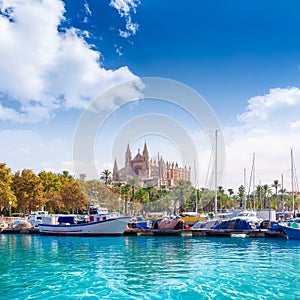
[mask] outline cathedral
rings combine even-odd
[[[179,179],[190,181],[190,177],[191,169],[186,167],[182,168],[178,166],[178,163],[171,162],[165,162],[162,158],[158,156],[157,159],[149,159],[149,153],[146,142],[145,142],[142,154],[138,148],[138,152],[133,159],[132,156],[129,144],[128,143],[127,148],[125,154],[125,166],[119,170],[116,159],[114,163],[113,174],[113,182],[127,182],[130,178],[135,177],[140,182],[141,186],[145,186],[149,183],[156,187],[163,186],[169,188],[176,185]]]

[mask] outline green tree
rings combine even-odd
[[[158,191],[157,190],[153,185],[148,183],[146,187],[144,188],[148,195],[148,198],[150,202],[152,202],[158,199],[159,195]]]
[[[62,183],[59,175],[55,174],[51,172],[41,171],[38,175],[41,180],[43,187],[43,198],[46,205],[46,209],[50,212],[57,212],[61,209],[63,208],[62,198],[61,195]],[[72,178],[72,177],[62,175],[61,177],[65,179]]]
[[[5,163],[0,163],[0,203],[1,211],[3,207],[9,209],[12,207],[16,206],[16,200],[17,200],[15,195],[11,188],[12,182],[13,182],[13,178],[11,173],[11,169],[7,167]],[[12,205],[9,204],[11,201]]]
[[[269,208],[270,208],[270,198],[272,194],[272,191],[270,187],[266,184],[264,185],[263,186],[263,194],[264,204],[264,208],[265,210],[267,203]]]
[[[62,172],[63,173],[59,175],[62,176],[64,178],[70,179],[74,177],[68,172],[70,171],[65,170]]]
[[[238,195],[240,206],[241,208],[243,205],[243,201],[245,197],[245,188],[242,184],[238,189]]]
[[[232,188],[229,188],[228,191],[230,199],[234,194],[234,192]]]
[[[43,186],[41,180],[33,171],[28,169],[25,169],[21,171],[23,172],[17,171],[13,177],[12,189],[17,198],[17,206],[18,210],[23,212],[24,214],[32,211],[41,210],[45,203],[43,196]]]
[[[274,208],[278,208],[279,204],[278,194],[278,190],[281,186],[281,183],[280,185],[279,180],[274,180],[272,185],[270,186],[274,188],[275,188],[275,195],[273,195],[272,200],[272,207]]]
[[[281,183],[280,185],[279,180],[274,180],[272,185],[270,186],[275,188],[275,194],[277,197],[278,193],[278,189],[281,187]]]
[[[64,206],[69,212],[74,213],[79,211],[77,210],[82,210],[88,200],[86,198],[80,187],[79,183],[73,179],[67,179],[62,182],[62,184],[61,195]]]
[[[106,169],[101,173],[100,178],[101,182],[102,182],[106,185],[110,184],[112,181],[111,172],[107,169]]]
[[[180,211],[183,211],[187,209],[187,207],[186,202],[192,193],[193,191],[193,189],[190,181],[187,181],[180,179],[175,186],[171,189],[173,202],[174,200],[175,202],[175,208],[178,209],[178,207]]]
[[[146,190],[142,188],[140,188],[136,191],[135,196],[135,198],[141,203],[145,203],[149,202],[148,194]]]
[[[261,210],[263,209],[264,197],[264,187],[261,185],[257,185],[256,190],[256,198],[259,199],[259,206]]]
[[[125,215],[128,215],[128,204],[130,197],[131,190],[131,186],[128,184],[126,184],[121,187],[121,198],[122,196],[125,202]]]

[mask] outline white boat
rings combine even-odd
[[[39,225],[39,230],[40,234],[45,235],[51,235],[74,236],[122,236],[127,225],[130,220],[130,217],[115,217],[114,215],[104,214],[95,214],[89,216],[88,222],[76,223],[76,216],[60,216],[58,219],[59,224],[46,224],[44,223]]]
[[[238,219],[251,221],[257,225],[261,223],[263,220],[262,218],[258,218],[257,215],[256,211],[240,211],[235,217],[231,218],[233,220]]]

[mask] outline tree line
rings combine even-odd
[[[193,187],[189,181],[179,180],[175,186],[169,189],[162,185],[158,188],[149,183],[141,188],[136,178],[129,179],[127,183],[117,182],[112,185],[112,179],[110,170],[104,170],[101,174],[100,179],[105,185],[110,186],[119,194],[124,204],[124,211],[131,213],[144,213],[147,211],[167,211],[170,213],[179,213],[185,211],[201,211],[210,212],[214,211],[214,203],[215,195],[217,194],[218,211],[240,207],[240,208],[257,210],[272,209],[279,211],[291,211],[293,207],[292,195],[288,193],[286,189],[282,189],[278,180],[274,180],[270,187],[266,184],[257,186],[255,191],[247,194],[245,188],[242,184],[236,192],[230,187],[226,192],[223,187],[219,186],[217,192],[204,188],[197,189]],[[300,205],[300,198],[295,195],[294,199],[294,203],[296,210]]]
[[[31,169],[26,169],[12,173],[11,169],[4,163],[0,163],[0,204],[1,214],[28,214],[35,211],[44,209],[51,213],[82,213],[88,209],[91,202],[96,203],[103,207],[107,207],[111,211],[120,211],[130,215],[144,215],[148,212],[166,211],[170,214],[176,214],[185,211],[201,211],[210,212],[214,210],[215,191],[204,188],[196,189],[189,181],[179,180],[175,186],[169,189],[162,185],[156,187],[151,183],[141,187],[137,179],[133,177],[126,182],[112,182],[110,170],[104,170],[100,175],[99,180],[82,181],[71,176],[67,170],[57,174],[45,171],[35,174]],[[217,190],[218,210],[230,209],[234,207],[241,207],[249,209],[265,209],[270,208],[278,210],[292,210],[292,198],[280,185],[275,179],[273,185],[258,185],[254,193],[247,195],[244,187],[240,186],[236,193],[231,189],[225,191],[221,185]],[[295,208],[300,207],[300,199],[295,196]]]

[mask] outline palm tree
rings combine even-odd
[[[230,197],[231,199],[231,197],[234,193],[233,189],[231,188],[229,188],[228,191]]]
[[[256,188],[256,194],[257,196],[260,201],[260,208],[262,211],[263,205],[262,198],[264,193],[264,189],[262,185],[258,185]]]
[[[100,176],[100,180],[106,185],[109,185],[107,184],[111,183],[112,178],[111,177],[111,172],[109,170],[105,169],[101,174]]]
[[[245,188],[242,184],[238,189],[238,195],[240,203],[240,207],[244,206],[243,205],[243,200],[245,196]]]
[[[283,211],[285,210],[285,195],[287,194],[287,190],[283,188],[282,187],[279,191],[279,192],[281,195],[281,205],[277,205],[279,206],[277,207]]]
[[[279,180],[274,180],[272,185],[270,186],[275,188],[275,194],[277,197],[278,192],[278,188],[281,187],[281,183],[280,185]]]
[[[156,190],[153,185],[154,184],[149,184],[149,182],[145,188],[143,188],[147,191],[148,195],[148,198],[151,203],[156,197],[155,198],[156,194]]]
[[[128,213],[128,203],[129,195],[131,190],[131,186],[128,184],[121,186],[121,195],[124,196],[125,200],[125,215],[129,214]]]
[[[266,200],[268,199],[270,203],[270,197],[271,197],[272,193],[271,188],[266,184],[264,185],[263,185],[264,201],[264,209],[266,205]],[[268,206],[269,204],[269,208],[270,208],[270,204],[269,202]]]
[[[176,185],[172,189],[172,195],[174,199],[175,203],[175,206],[179,208],[180,206],[181,210],[184,210],[185,207],[186,208],[185,204],[188,197],[192,194],[193,190],[189,181],[184,181],[186,180],[179,179]],[[176,204],[177,203],[180,205],[176,206]]]
[[[70,179],[74,177],[68,172],[70,171],[64,170],[61,175],[63,178]]]
[[[274,196],[275,200],[274,198],[275,204],[274,202],[275,206],[279,206],[278,193],[278,188],[281,187],[281,183],[280,185],[279,180],[274,180],[272,185],[271,185],[274,189],[275,187],[275,198]]]

